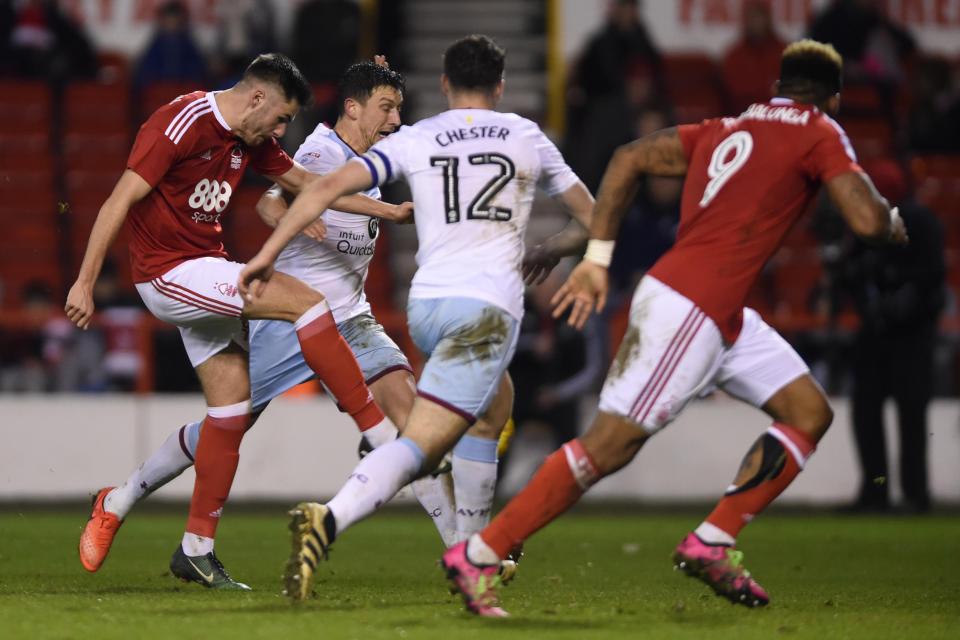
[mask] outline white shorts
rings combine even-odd
[[[726,346],[715,323],[691,301],[654,278],[647,276],[641,280],[631,303],[629,325],[601,392],[599,407],[601,411],[628,418],[650,433],[660,430],[674,419],[689,401],[718,387],[754,406],[761,407],[777,391],[810,370],[788,343],[761,319],[755,310],[745,309],[742,330],[733,345]]]
[[[213,257],[204,257],[183,262],[161,276],[136,286],[146,306],[154,316],[179,328],[186,351],[192,365],[196,367],[234,342],[247,350],[246,322],[240,318],[244,304],[236,286],[243,264]]]

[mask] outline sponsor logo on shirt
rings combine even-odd
[[[336,247],[339,252],[347,255],[366,256],[373,256],[375,247],[372,236],[369,240],[363,233],[356,233],[349,231],[340,231],[339,238],[336,243]],[[369,224],[367,232],[371,231]],[[376,235],[370,234],[374,237]]]

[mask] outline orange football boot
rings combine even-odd
[[[96,572],[101,566],[106,558],[115,536],[123,521],[115,514],[105,511],[103,506],[105,497],[115,487],[107,487],[100,490],[93,499],[91,515],[84,529],[79,542],[79,554],[82,565],[88,572]]]

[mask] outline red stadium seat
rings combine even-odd
[[[894,132],[889,120],[882,117],[848,117],[841,120],[841,124],[848,135],[859,159],[874,158],[891,155],[894,147]]]
[[[130,86],[121,83],[109,84],[94,82],[78,82],[70,85],[65,89],[63,100],[63,130],[65,135],[80,134],[129,137],[130,129]]]
[[[17,135],[29,132],[41,132],[50,130],[52,119],[52,98],[50,88],[46,83],[25,81],[1,81],[0,86],[0,136],[13,134]]]
[[[137,123],[138,126],[160,107],[167,104],[179,96],[202,89],[194,83],[162,82],[149,85],[141,91],[139,103],[140,111]]]
[[[92,171],[110,173],[117,179],[126,167],[129,150],[129,142],[126,134],[102,135],[79,133],[65,135],[62,141],[64,168],[67,172],[78,171]]]

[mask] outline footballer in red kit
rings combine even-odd
[[[496,563],[520,543],[571,507],[593,483],[627,465],[651,436],[669,424],[691,400],[717,388],[766,412],[774,422],[754,443],[714,511],[674,549],[675,568],[702,581],[731,602],[752,607],[767,605],[770,597],[745,568],[735,545],[740,530],[787,488],[799,473],[832,421],[832,412],[824,393],[801,358],[754,310],[744,307],[747,292],[792,225],[823,185],[853,232],[869,243],[907,243],[903,222],[860,169],[844,132],[829,116],[838,111],[843,62],[832,46],[805,39],[785,48],[775,99],[748,107],[739,117],[720,118],[659,131],[618,149],[607,168],[598,196],[586,255],[554,297],[555,316],[570,310],[569,323],[578,327],[607,301],[608,268],[620,223],[642,175],[685,176],[680,223],[675,244],[640,281],[631,304],[628,328],[602,388],[598,415],[587,432],[549,456],[532,480],[482,532],[446,552],[441,562],[448,578],[474,613],[497,612]]]
[[[275,138],[269,137],[253,148],[234,136],[219,110],[213,92],[197,92],[181,96],[156,111],[140,128],[126,166],[153,187],[149,194],[131,207],[129,217],[133,240],[130,249],[134,281],[139,284],[159,277],[185,260],[201,257],[228,257],[222,241],[222,217],[248,166],[260,175],[279,176],[293,168],[293,161],[283,150]]]
[[[245,319],[270,319],[294,323],[303,358],[361,430],[377,427],[393,428],[374,401],[350,347],[340,335],[324,295],[297,279],[279,272],[256,300],[244,299],[235,286],[243,265],[229,260],[221,240],[223,222],[233,193],[248,166],[296,195],[313,177],[286,154],[277,142],[301,107],[312,99],[311,87],[291,60],[279,54],[258,55],[235,86],[223,91],[189,93],[158,109],[140,128],[123,175],[98,213],[77,280],[69,292],[65,309],[69,318],[83,329],[89,325],[94,309],[92,291],[107,249],[128,217],[132,228],[131,258],[136,286],[148,309],[159,319],[177,326],[204,393],[207,411],[195,456],[196,480],[185,533],[170,562],[172,575],[213,588],[246,590],[247,586],[231,578],[214,552],[215,532],[238,465],[240,441],[252,422]],[[122,523],[116,488],[107,486],[95,495],[92,513],[78,543],[81,562],[90,573],[99,570]],[[410,214],[411,207],[388,204],[360,195],[336,201],[337,209],[396,220]]]

